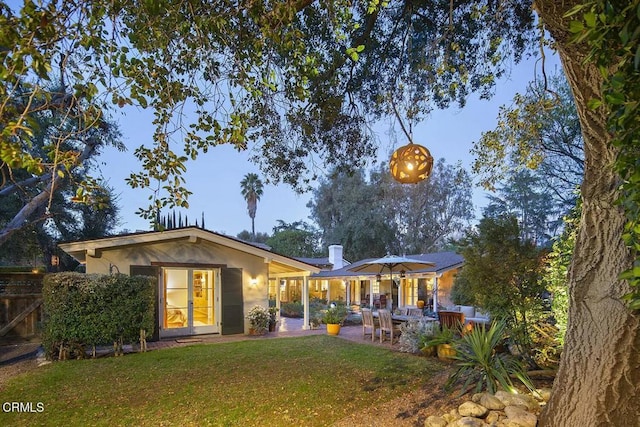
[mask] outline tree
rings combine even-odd
[[[557,234],[560,226],[558,218],[562,213],[557,210],[557,205],[553,202],[551,193],[544,191],[544,187],[537,176],[527,169],[516,170],[507,173],[506,183],[502,186],[497,188],[497,196],[488,195],[490,203],[484,210],[484,215],[489,217],[514,216],[518,219],[522,239],[532,242],[538,246],[549,246],[551,238]]]
[[[514,170],[526,169],[531,171],[543,191],[553,203],[551,210],[566,214],[575,207],[579,188],[584,172],[584,152],[580,123],[571,91],[564,75],[556,73],[548,79],[538,76],[537,80],[529,85],[524,95],[516,94],[510,107],[502,106],[497,119],[498,123],[496,129],[483,133],[481,139],[475,143],[472,152],[476,158],[472,171],[480,175],[482,185],[489,190],[495,189],[496,184],[513,175]]]
[[[254,235],[253,233],[247,230],[242,231],[235,236],[239,239],[249,242],[262,243],[266,243],[271,236],[267,233],[259,232]]]
[[[465,302],[482,307],[490,313],[492,318],[505,320],[515,340],[530,356],[532,326],[540,317],[543,306],[542,295],[545,289],[542,279],[542,254],[533,241],[522,238],[518,219],[514,216],[505,215],[498,217],[484,217],[477,226],[477,230],[468,231],[460,243],[460,252],[466,261],[455,281],[453,294]]]
[[[302,221],[298,221],[288,224],[281,220],[278,220],[278,225],[273,228],[273,234],[266,242],[272,249],[275,252],[292,257],[317,257],[321,254],[319,242],[319,231],[315,229],[310,225]]]
[[[318,187],[314,192],[314,197],[307,205],[311,211],[311,217],[321,229],[323,246],[327,247],[332,244],[341,244],[344,248],[344,258],[353,260],[371,257],[380,257],[390,250],[389,243],[395,236],[394,224],[385,215],[381,188],[367,183],[363,169],[350,174],[336,170],[325,179],[321,179]]]
[[[387,243],[392,253],[405,254],[426,253],[444,249],[448,240],[461,236],[474,216],[471,198],[472,180],[469,174],[460,164],[454,165],[447,165],[444,159],[439,159],[435,163],[431,177],[414,185],[404,185],[393,180],[388,172],[388,165],[382,165],[372,176],[372,186],[380,188],[381,194],[380,203],[384,211],[385,221],[390,221],[395,225],[396,235]]]
[[[257,174],[251,173],[245,175],[240,184],[241,186],[241,192],[247,203],[248,213],[252,222],[252,232],[254,241],[256,237],[255,232],[255,221],[254,223],[257,207],[257,203],[262,195],[263,193],[263,184]]]
[[[358,171],[351,176],[337,173],[322,181],[309,205],[313,218],[323,232],[323,239],[326,244],[337,242],[343,244],[347,259],[358,259],[383,255],[388,252],[399,254],[432,252],[443,248],[447,240],[463,230],[473,216],[471,197],[471,178],[461,165],[448,165],[441,158],[435,165],[430,179],[411,186],[402,185],[393,180],[384,165],[371,173],[369,181],[365,180],[363,171]]]

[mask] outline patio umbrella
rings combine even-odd
[[[373,260],[348,268],[346,270],[357,272],[378,274],[382,274],[385,268],[389,269],[391,282],[393,283],[393,271],[406,272],[422,270],[435,265],[433,262],[423,261],[418,259],[414,259],[402,256],[392,255],[386,255],[385,257]]]
[[[412,271],[422,270],[430,266],[434,266],[434,263],[406,257],[394,255],[386,255],[385,257],[373,260],[348,268],[346,270],[357,272],[381,274],[385,268],[389,268],[390,274],[393,274],[393,270],[409,272]]]

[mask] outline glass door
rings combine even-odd
[[[218,332],[217,328],[214,293],[214,284],[215,280],[214,275],[215,271],[211,270],[193,270],[192,302],[193,312],[193,333],[197,334],[202,333],[209,333]]]
[[[219,270],[198,270],[165,268],[163,272],[163,292],[161,293],[163,312],[161,336],[187,335],[219,332],[219,326],[217,304],[219,299],[215,298],[217,285],[219,281]]]

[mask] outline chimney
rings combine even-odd
[[[342,245],[330,245],[328,248],[329,254],[328,252],[328,257],[329,261],[332,265],[332,270],[340,269],[344,266],[343,257],[343,249]]]

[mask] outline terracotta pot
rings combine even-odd
[[[338,335],[340,332],[341,327],[340,324],[327,324],[327,333],[330,335]]]
[[[437,346],[437,354],[439,359],[452,359],[456,354],[456,350],[449,344],[441,344]]]
[[[417,300],[416,304],[417,308],[422,309],[423,309],[425,305],[425,301],[421,300]]]

